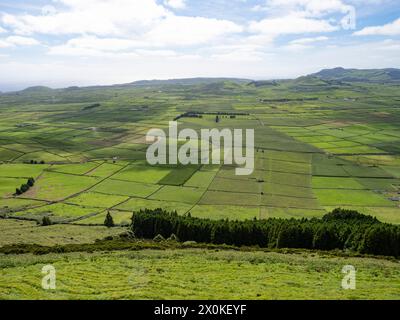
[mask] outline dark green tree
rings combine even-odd
[[[324,250],[345,249],[363,253],[396,256],[400,256],[400,227],[396,225],[384,224],[375,219],[352,212],[342,212],[338,211],[321,219],[314,218],[310,219],[255,219],[243,221],[229,220],[218,220],[202,219],[186,215],[180,216],[175,212],[168,212],[162,209],[149,210],[145,209],[134,213],[132,219],[131,230],[139,238],[152,239],[158,235],[157,240],[161,237],[165,239],[174,234],[183,242],[188,241],[194,241],[198,243],[206,243],[223,244],[239,246],[258,246],[264,248],[303,248]]]
[[[30,188],[31,187],[34,185],[35,181],[33,178],[29,178],[27,182],[27,184]]]
[[[340,248],[339,240],[334,227],[331,225],[321,225],[316,231],[314,235],[313,244],[314,249],[329,250]]]
[[[106,219],[105,217],[104,225],[109,228],[114,227],[115,225],[112,217],[110,213],[111,212],[107,212]]]
[[[29,190],[29,186],[27,184],[23,184],[24,185],[21,185],[20,189],[22,194],[23,193],[24,193]]]

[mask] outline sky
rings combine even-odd
[[[250,79],[273,79],[292,78],[330,68],[341,66],[347,68],[400,68],[400,1],[396,0],[83,0],[0,0],[0,91],[16,90],[37,85],[43,85],[55,88],[73,86],[102,85],[125,83],[146,79],[164,79],[198,77],[234,77]]]

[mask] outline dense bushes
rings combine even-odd
[[[237,221],[221,220],[217,221],[205,219],[193,218],[189,216],[178,216],[176,212],[169,213],[161,209],[155,210],[142,210],[134,214],[132,218],[132,230],[137,237],[152,239],[158,235],[167,238],[174,234],[182,241],[195,241],[204,243],[223,244],[239,246],[258,246],[266,248],[299,248],[328,250],[339,249],[343,250],[348,249],[361,253],[381,255],[400,256],[400,226],[381,223],[375,218],[363,215],[355,211],[336,209],[331,213],[326,215],[321,219],[306,219],[296,220],[276,219]]]
[[[48,226],[52,225],[52,223],[49,217],[48,216],[44,216],[42,219],[41,225],[44,226]]]

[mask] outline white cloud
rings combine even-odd
[[[264,6],[258,4],[254,6],[251,9],[251,11],[257,12],[266,11],[268,10],[268,8]]]
[[[252,8],[253,11],[267,12],[267,17],[260,21],[255,21],[250,24],[250,30],[253,32],[259,32],[278,35],[291,34],[329,32],[335,31],[341,28],[353,28],[355,21],[355,10],[353,6],[347,4],[341,0],[267,0],[265,6],[257,5]],[[337,14],[343,15],[341,19],[337,20]]]
[[[13,45],[8,42],[4,40],[0,39],[0,48],[4,48],[13,47],[11,46]]]
[[[44,34],[57,36],[66,35],[77,37],[69,40],[64,44],[51,49],[51,53],[60,53],[63,47],[69,54],[76,54],[80,51],[89,54],[94,54],[98,51],[118,51],[137,47],[192,46],[214,41],[225,35],[242,32],[243,28],[237,24],[227,20],[198,17],[178,16],[153,0],[54,0],[54,5],[61,4],[65,7],[58,7],[46,6],[39,15],[26,14],[22,15],[3,14],[1,18],[2,23],[10,28],[18,35]],[[179,2],[173,1],[168,4],[177,6]]]
[[[126,50],[134,48],[144,44],[143,43],[127,39],[117,38],[101,38],[94,36],[84,36],[75,38],[68,40],[64,45],[55,46],[50,48],[50,54],[63,54],[68,55],[72,53],[75,55],[79,55],[79,52],[84,52],[91,55],[96,52],[117,52]]]
[[[145,50],[150,53],[149,48],[154,53],[156,48],[161,54],[160,48],[180,47],[211,43],[224,35],[242,31],[241,27],[229,21],[220,20],[195,17],[182,17],[172,16],[164,20],[148,32],[134,38],[99,37],[92,35],[86,35],[70,39],[65,44],[50,47],[49,54],[53,55],[94,56],[107,56],[118,53],[125,54],[136,52],[140,49]]]
[[[57,9],[54,6],[50,5],[47,5],[43,6],[41,10],[43,16],[44,15],[55,15],[57,13]]]
[[[319,16],[329,14],[329,13],[340,12],[344,13],[349,11],[353,7],[340,0],[267,0],[266,9],[271,10],[279,10],[301,12],[307,13],[308,16]]]
[[[292,34],[313,33],[317,33],[330,32],[338,30],[338,27],[333,25],[328,21],[319,19],[315,19],[303,17],[298,14],[292,14],[287,16],[275,18],[269,18],[259,21],[254,21],[250,23],[249,29],[251,32],[255,32],[265,34],[279,35]]]
[[[387,50],[391,51],[395,51],[400,52],[400,41],[392,40],[393,39],[389,39],[382,41],[377,49],[380,50],[387,51]]]
[[[294,51],[294,52],[298,51],[302,51],[314,48],[316,48],[312,45],[318,42],[323,42],[329,40],[329,38],[325,36],[318,36],[320,37],[301,38],[293,40],[286,45],[281,48],[288,51]]]
[[[281,48],[288,51],[292,51],[295,52],[307,50],[313,48],[313,46],[301,44],[294,44],[290,43],[290,44],[284,46]]]
[[[141,79],[190,77],[197,76],[227,76],[251,78],[287,78],[317,71],[322,68],[340,65],[347,67],[387,67],[400,65],[399,41],[394,40],[362,44],[362,39],[356,38],[350,42],[342,41],[342,35],[335,35],[329,42],[328,33],[341,29],[341,18],[346,14],[350,4],[364,0],[264,0],[264,5],[257,6],[254,21],[244,20],[245,16],[241,16],[238,24],[223,17],[224,13],[218,12],[222,17],[217,19],[179,15],[179,2],[190,3],[186,1],[157,0],[46,0],[52,6],[39,7],[32,11],[26,10],[14,11],[27,13],[0,13],[0,25],[5,28],[7,33],[0,36],[0,48],[12,48],[18,46],[39,44],[38,39],[46,39],[47,56],[38,51],[26,49],[23,61],[18,54],[0,62],[4,84],[15,83],[44,84],[58,86],[123,83]],[[281,35],[293,35],[289,42],[283,37],[284,42],[275,41]],[[246,1],[250,9],[255,2]],[[380,0],[366,0],[370,2]]]
[[[236,51],[232,51],[223,53],[219,53],[211,55],[211,59],[213,59],[226,62],[227,61],[241,62],[256,61],[262,61],[265,56],[265,54],[261,52],[248,51],[244,50],[234,50]]]
[[[319,36],[321,37],[307,38],[302,38],[291,41],[290,44],[298,45],[302,45],[309,44],[317,42],[325,41],[329,40],[329,38],[325,36]]]
[[[354,35],[360,36],[373,35],[390,35],[388,36],[400,35],[400,18],[390,23],[380,26],[375,26],[367,27],[361,30],[354,33]]]
[[[156,56],[164,58],[167,57],[174,57],[179,56],[174,50],[140,49],[140,43],[126,39],[108,38],[99,38],[92,36],[88,36],[69,40],[66,44],[50,47],[48,54],[51,55],[67,56],[86,57],[115,58],[137,58],[141,56],[152,57]]]
[[[5,40],[9,43],[13,45],[20,46],[32,46],[39,45],[40,43],[40,42],[33,38],[28,37],[16,36],[10,36]]]
[[[6,30],[0,26],[0,33],[5,33],[8,31]]]
[[[205,55],[211,57],[209,58],[224,61],[234,61],[238,62],[257,61],[261,61],[267,56],[266,51],[267,47],[258,44],[249,42],[242,41],[236,42],[232,41],[232,44],[219,45],[210,47],[204,50]]]
[[[12,28],[16,33],[29,35],[35,33],[59,35],[64,34],[85,34],[89,33],[103,36],[110,35],[125,35],[142,32],[146,28],[163,18],[171,14],[165,7],[157,4],[155,0],[87,0],[83,1],[73,0],[57,0],[55,4],[61,4],[66,7],[62,10],[56,11],[51,14],[43,14],[38,15],[26,14],[19,15],[7,14],[3,14],[2,19],[3,24]]]
[[[185,0],[165,0],[164,2],[166,6],[170,7],[174,9],[182,9],[186,7],[186,5]]]
[[[169,58],[173,57],[177,57],[179,56],[175,51],[171,50],[147,50],[139,49],[135,51],[136,54],[147,57],[165,57],[163,58],[169,57]]]
[[[38,45],[41,43],[40,42],[33,38],[17,36],[10,36],[4,39],[0,39],[0,48],[7,48],[17,46],[31,46]]]
[[[149,32],[145,34],[145,39],[151,43],[156,43],[166,45],[173,45],[180,46],[202,44],[206,43],[224,35],[235,33],[239,33],[243,31],[242,27],[230,21],[198,17],[170,16],[158,24]]]

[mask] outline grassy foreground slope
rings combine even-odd
[[[23,255],[0,256],[0,299],[398,299],[400,295],[400,270],[398,262],[368,258],[353,258],[335,257],[313,253],[287,254],[268,252],[245,252],[192,249],[179,250],[154,250],[111,252],[88,253],[52,254],[43,256]],[[41,286],[42,276],[41,272],[43,265],[51,264],[57,269],[57,290],[43,290]],[[344,275],[341,271],[345,265],[353,265],[357,271],[356,290],[345,290],[340,286]]]

